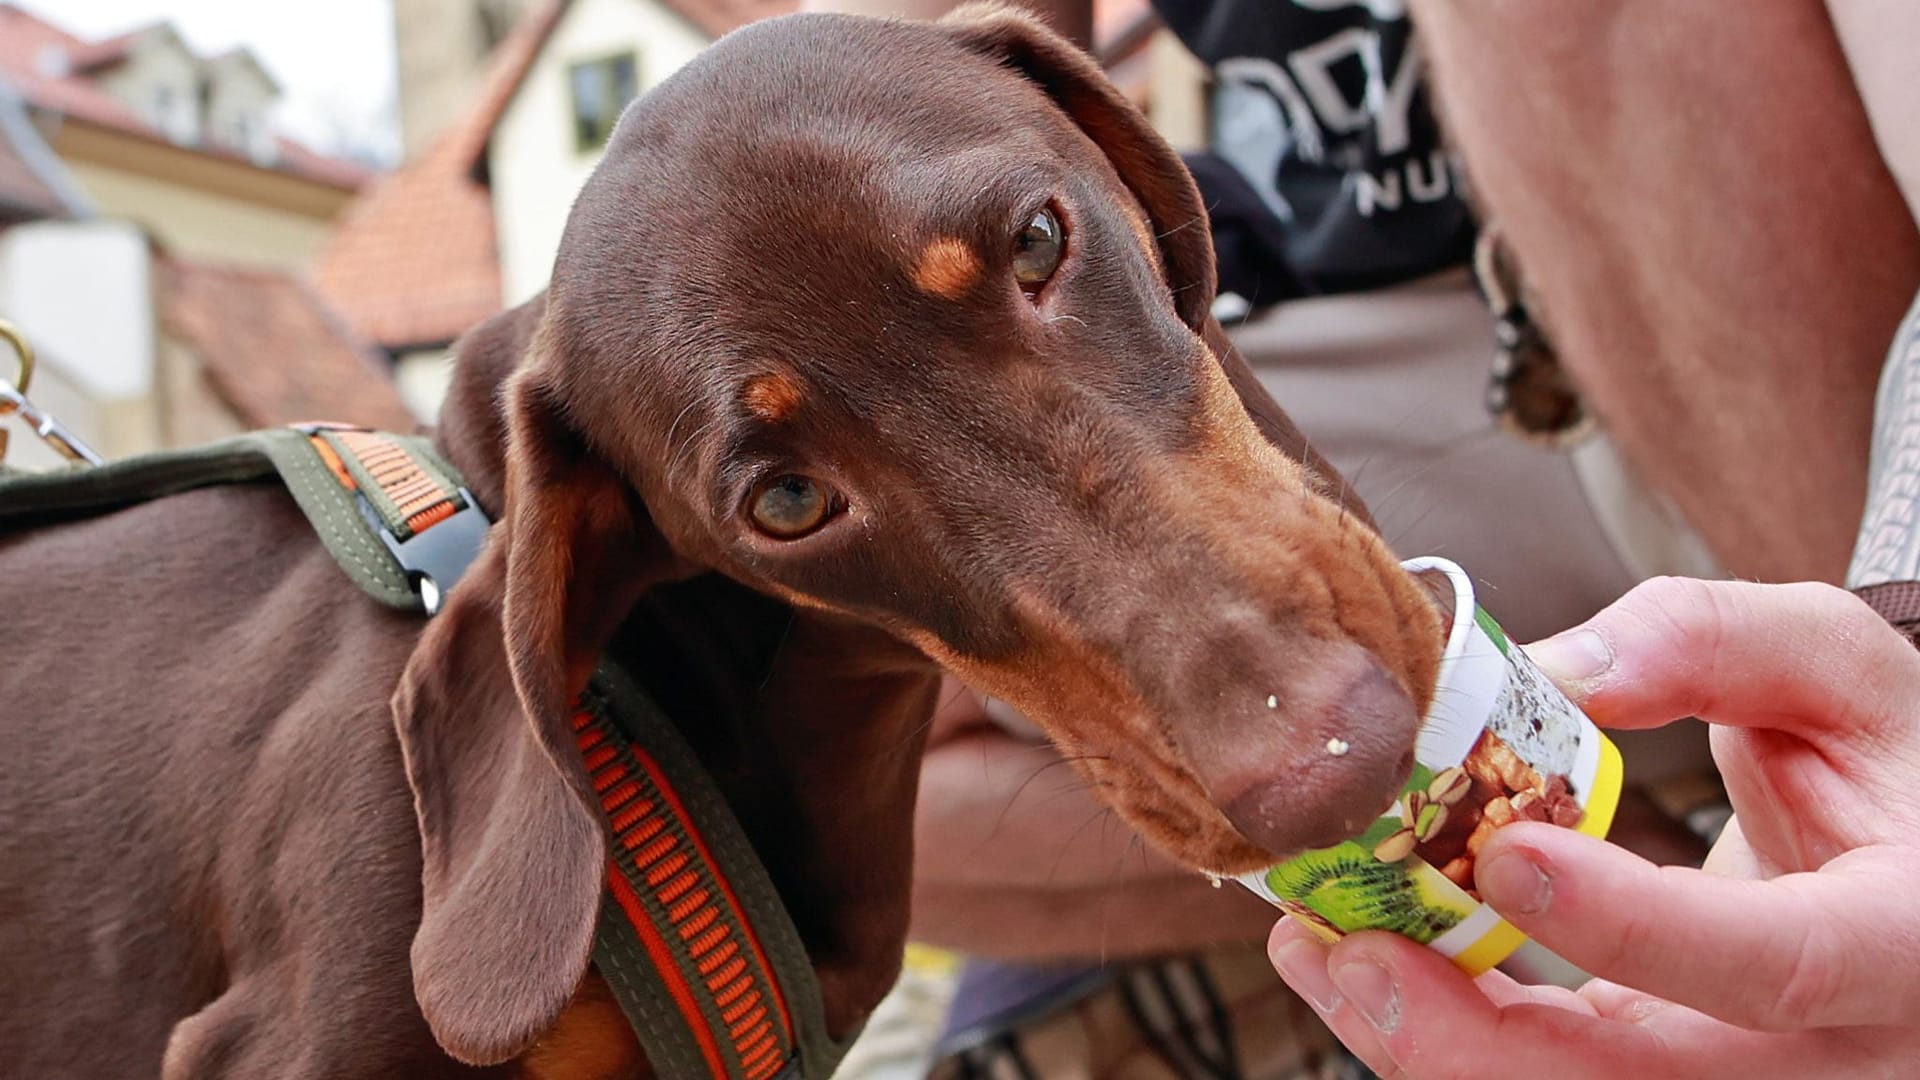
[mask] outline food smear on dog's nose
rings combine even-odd
[[[1475,601],[1472,581],[1457,565],[1435,558],[1403,564],[1437,589],[1444,586],[1451,626],[1434,693],[1414,748],[1415,765],[1395,805],[1351,840],[1328,848],[1313,850],[1237,880],[1329,941],[1363,929],[1387,929],[1433,947],[1474,976],[1504,960],[1525,938],[1480,901],[1474,889],[1474,862],[1487,837],[1506,824],[1522,820],[1546,822],[1604,838],[1617,805],[1623,775],[1619,753],[1583,713],[1550,682]],[[1331,738],[1325,750],[1338,757],[1350,748],[1343,739]]]

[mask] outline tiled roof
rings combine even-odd
[[[476,178],[493,129],[570,1],[546,0],[525,17],[495,52],[474,106],[413,161],[374,183],[349,209],[314,267],[317,285],[360,334],[391,349],[447,343],[501,308],[501,286],[492,203],[488,189]],[[746,23],[796,10],[799,0],[661,0],[707,34],[716,38]],[[1149,13],[1146,0],[1095,0],[1098,36],[1124,35]]]
[[[166,25],[162,23],[153,23],[102,40],[80,45],[69,51],[65,60],[71,71],[83,73],[91,72],[117,64],[127,58],[134,42],[156,27]]]
[[[62,215],[73,211],[41,174],[34,169],[27,157],[30,149],[17,144],[15,138],[39,139],[18,103],[7,86],[0,85],[0,221]],[[46,153],[42,143],[38,149]]]
[[[664,0],[665,6],[681,15],[703,31],[708,37],[716,39],[733,30],[752,22],[798,10],[799,0]]]
[[[567,4],[565,0],[547,0],[524,18],[497,48],[473,107],[435,140],[418,158],[380,179],[351,204],[313,267],[316,284],[357,333],[389,349],[449,342],[501,308],[501,287],[491,195],[475,174],[491,130]]]
[[[31,106],[156,142],[169,142],[162,132],[131,108],[81,74],[81,60],[95,66],[109,62],[144,30],[89,44],[13,4],[0,2],[0,72]],[[349,191],[362,185],[371,175],[367,169],[347,161],[326,157],[283,137],[278,140],[280,156],[272,169]],[[219,147],[202,145],[185,149],[253,167],[261,167],[242,153]]]
[[[333,315],[314,291],[297,277],[282,271],[213,265],[169,256],[159,262],[161,321],[166,332],[189,346],[202,361],[208,380],[244,423],[254,428],[311,420],[334,420],[396,431],[410,431],[416,426],[387,373],[384,362]]]

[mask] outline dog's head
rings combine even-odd
[[[564,708],[636,598],[655,584],[710,570],[800,608],[876,627],[1039,721],[1125,818],[1168,852],[1203,869],[1238,872],[1350,834],[1387,805],[1405,773],[1441,646],[1432,605],[1249,376],[1207,315],[1215,288],[1206,218],[1190,176],[1085,56],[1023,16],[979,8],[934,25],[801,15],[736,32],[630,109],[574,209],[543,310],[505,394],[506,510],[484,563],[429,629],[396,701],[427,847],[426,916],[414,953],[420,999],[444,1044],[469,1061],[497,1060],[525,1045],[558,1010],[584,965],[605,861]],[[472,669],[510,665],[513,696]]]

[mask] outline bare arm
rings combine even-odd
[[[1916,48],[1920,48],[1920,7],[1909,0],[1826,0],[1829,13],[1867,111],[1879,148],[1916,219],[1920,219],[1920,80],[1914,77],[1913,62]]]
[[[832,11],[880,16],[894,16],[928,20],[936,19],[960,5],[963,0],[803,0],[802,11]],[[1041,17],[1051,27],[1084,48],[1089,47],[1092,37],[1092,0],[1018,0],[1012,6],[1023,7]]]
[[[1841,580],[1862,508],[1875,384],[1895,327],[1920,282],[1920,235],[1880,152],[1823,0],[1738,5],[1650,0],[1595,4],[1497,0],[1413,0],[1413,14],[1430,55],[1447,123],[1485,204],[1513,244],[1567,364],[1631,460],[1674,500],[1733,573],[1756,578]],[[1899,57],[1883,57],[1878,69],[1890,80]]]

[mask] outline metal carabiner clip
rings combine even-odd
[[[14,380],[0,379],[0,419],[17,412],[31,430],[58,453],[72,461],[94,466],[103,465],[104,459],[57,420],[36,406],[26,395],[35,366],[34,350],[21,333],[9,322],[0,319],[0,337],[12,347],[18,361]],[[8,432],[0,427],[0,461],[4,460],[8,444]]]

